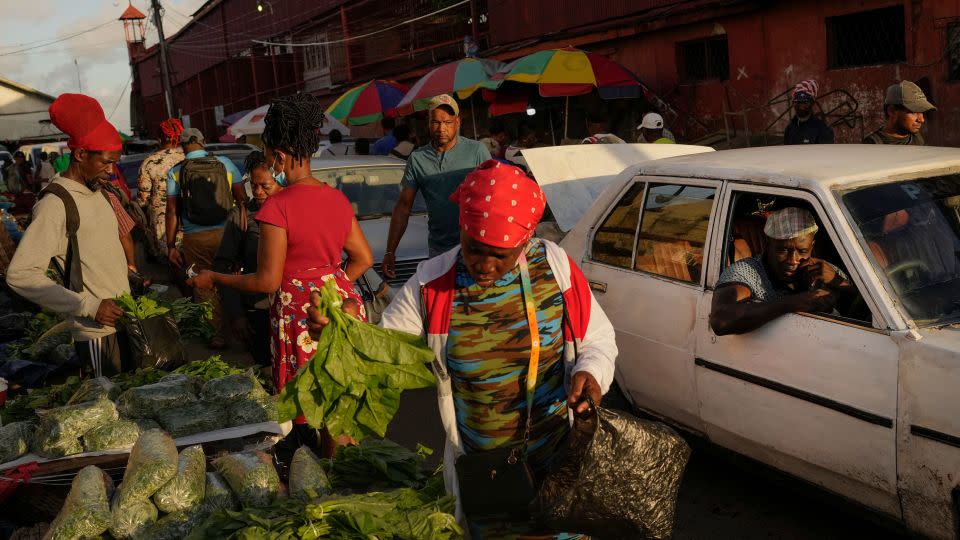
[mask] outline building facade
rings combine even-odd
[[[48,109],[55,99],[54,97],[39,91],[0,77],[0,142],[38,142],[61,139],[63,135],[50,121]]]
[[[757,0],[613,0],[593,3],[570,0],[473,0],[464,4],[453,0],[334,1],[288,0],[274,3],[239,0],[210,0],[179,33],[168,38],[177,108],[209,137],[222,133],[221,117],[264,104],[272,97],[299,91],[313,92],[329,103],[345,89],[377,77],[412,82],[433,66],[463,57],[465,37],[479,45],[479,55],[508,61],[541,49],[574,46],[606,55],[634,71],[649,90],[650,102],[602,103],[585,98],[574,104],[574,110],[604,107],[623,125],[614,126],[622,133],[649,107],[662,111],[672,131],[683,141],[736,146],[777,143],[789,118],[789,91],[798,80],[816,79],[820,88],[819,109],[836,130],[838,142],[856,142],[882,124],[882,102],[886,86],[904,78],[918,83],[939,109],[928,117],[925,134],[929,144],[960,145],[960,133],[950,128],[960,115],[960,0],[816,0],[804,3]],[[155,46],[133,59],[135,106],[142,110],[140,131],[153,134],[164,114]],[[426,18],[421,15],[449,8]]]

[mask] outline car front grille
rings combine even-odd
[[[397,261],[395,265],[396,277],[385,280],[393,287],[400,288],[415,274],[417,267],[424,259],[406,259],[408,260]],[[379,276],[383,276],[380,263],[375,263],[373,267]]]

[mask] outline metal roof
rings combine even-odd
[[[795,187],[829,189],[836,186],[895,177],[916,177],[925,173],[952,169],[960,173],[960,148],[860,144],[856,145],[809,145],[762,147],[721,151],[662,159],[641,164],[635,168],[638,174],[737,180],[765,184],[785,185]]]

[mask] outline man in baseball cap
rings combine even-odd
[[[862,142],[869,144],[887,144],[924,146],[925,142],[920,132],[925,120],[925,114],[932,110],[937,110],[935,106],[929,102],[922,90],[915,83],[905,80],[887,87],[884,105],[884,112],[887,120],[883,127],[867,136]]]
[[[648,112],[643,117],[641,123],[637,128],[639,132],[638,142],[644,143],[663,144],[674,144],[674,141],[664,135],[664,119],[660,114],[653,112]]]
[[[465,176],[492,156],[486,146],[477,141],[459,135],[461,123],[459,106],[452,96],[444,94],[432,98],[428,106],[430,143],[414,150],[409,156],[401,183],[401,192],[393,211],[382,267],[384,274],[390,278],[395,276],[395,252],[406,229],[414,202],[418,192],[422,194],[427,207],[428,221],[428,244],[431,257],[441,254],[459,245],[459,217],[457,205],[448,199],[462,182]]]
[[[825,122],[813,114],[813,106],[817,98],[819,87],[817,81],[811,79],[802,81],[796,84],[793,91],[793,106],[795,114],[784,131],[784,145],[807,144],[832,144],[834,140],[834,132]]]

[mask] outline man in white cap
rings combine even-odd
[[[410,155],[401,182],[401,192],[393,211],[382,267],[384,274],[391,278],[395,276],[395,252],[406,229],[412,207],[418,192],[422,193],[427,206],[428,220],[428,242],[430,257],[436,256],[459,245],[459,207],[449,199],[468,173],[485,161],[492,158],[487,148],[478,141],[466,138],[459,134],[461,122],[458,103],[449,95],[440,95],[431,100],[429,106],[429,127],[431,143],[414,150]]]
[[[641,123],[638,127],[638,142],[644,143],[663,144],[673,144],[676,142],[664,134],[664,119],[660,114],[653,112],[648,112],[643,117]]]
[[[886,125],[864,138],[863,143],[872,144],[887,144],[924,146],[925,142],[920,132],[925,122],[925,113],[937,109],[928,100],[920,87],[912,82],[905,80],[888,87],[884,103],[884,111],[886,119]]]
[[[709,322],[716,335],[740,334],[752,331],[787,313],[806,312],[831,312],[840,300],[846,303],[856,292],[843,272],[831,263],[811,257],[818,228],[815,217],[803,208],[789,207],[770,213],[763,230],[768,239],[765,251],[759,255],[739,260],[723,271],[716,285]]]
[[[793,93],[793,107],[796,114],[790,121],[784,132],[784,145],[811,144],[834,144],[834,131],[821,119],[813,114],[813,105],[816,100],[819,88],[818,83],[811,79],[796,84]]]

